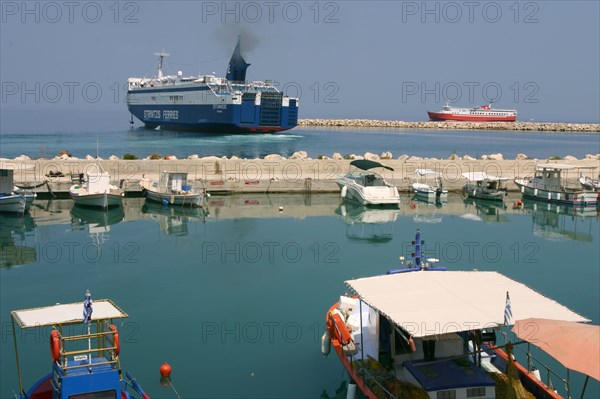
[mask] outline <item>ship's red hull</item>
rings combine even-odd
[[[495,115],[465,115],[444,113],[432,112],[428,112],[430,120],[435,121],[462,121],[485,122],[512,122],[516,121],[516,115],[499,116]]]

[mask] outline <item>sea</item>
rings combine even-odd
[[[11,398],[18,387],[13,341],[17,341],[24,386],[29,387],[51,369],[47,330],[12,332],[10,310],[82,301],[88,288],[94,299],[111,298],[130,316],[117,323],[122,341],[121,366],[133,374],[151,398],[345,398],[346,372],[334,353],[325,358],[319,349],[328,308],[349,290],[344,280],[383,274],[399,265],[399,256],[409,256],[416,229],[423,233],[426,256],[435,258],[451,270],[494,270],[525,284],[590,319],[593,325],[600,323],[600,218],[597,208],[558,207],[526,200],[515,210],[511,205],[521,197],[512,192],[504,205],[465,201],[455,193],[441,206],[418,202],[404,194],[399,209],[367,209],[342,202],[337,194],[243,194],[211,197],[206,210],[169,207],[149,203],[142,198],[125,198],[123,207],[104,212],[75,207],[70,200],[36,200],[28,214],[21,218],[0,214],[0,305],[1,309],[0,398]],[[452,153],[476,155],[499,152],[510,158],[520,152],[537,158],[598,153],[598,135],[562,133],[343,129],[296,129],[282,134],[253,136],[202,136],[181,132],[149,131],[126,123],[121,127],[102,126],[90,129],[42,127],[25,132],[3,128],[0,138],[0,157],[53,155],[64,148],[79,157],[98,152],[101,157],[129,152],[142,157],[154,152],[182,157],[192,154],[254,158],[273,153],[287,155],[302,149],[315,158],[318,154],[380,152],[444,158]],[[564,377],[567,371],[550,357],[541,355],[538,367],[545,378],[545,364]],[[585,383],[582,374],[570,372],[572,396],[578,398]],[[166,361],[173,367],[171,385],[161,384],[159,368]],[[600,398],[600,384],[593,379],[588,383],[585,398]],[[552,384],[564,395],[563,382],[552,374]],[[418,297],[404,306],[419,307]]]

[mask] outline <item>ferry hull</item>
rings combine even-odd
[[[298,116],[298,106],[293,103],[288,106],[268,107],[251,104],[219,104],[159,105],[129,104],[129,111],[149,128],[158,128],[172,130],[179,130],[194,131],[210,133],[214,132],[229,133],[270,133],[288,130],[297,126]]]
[[[430,120],[435,121],[460,121],[483,122],[516,122],[516,115],[499,116],[481,115],[464,115],[445,113],[432,112],[428,112]]]

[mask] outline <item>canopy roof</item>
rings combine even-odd
[[[518,337],[539,347],[569,369],[578,371],[600,381],[600,326],[554,320],[531,318],[517,321],[512,330]]]
[[[394,169],[390,167],[383,165],[380,163],[375,161],[367,160],[354,160],[349,164],[363,170],[368,170],[374,168],[384,168],[388,170],[393,171]]]
[[[589,320],[524,285],[496,272],[470,271],[420,271],[379,276],[346,281],[347,285],[356,292],[365,303],[374,308],[415,337],[422,337],[503,325],[506,302],[506,292],[510,295],[513,320],[537,317],[580,322]]]
[[[69,304],[59,304],[52,306],[20,310],[16,310],[11,313],[14,319],[18,324],[20,328],[27,328],[66,324],[83,323],[83,302],[78,302]],[[92,316],[92,320],[100,320],[122,318],[128,317],[128,315],[109,299],[102,299],[100,300],[94,300],[92,305],[93,311]]]
[[[509,178],[502,177],[498,177],[493,175],[490,175],[485,172],[467,172],[461,174],[466,178],[471,181],[481,181],[485,180],[494,181],[509,180]]]

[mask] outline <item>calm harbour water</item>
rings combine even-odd
[[[36,201],[30,214],[21,219],[0,215],[2,254],[0,273],[0,292],[2,335],[0,398],[10,397],[18,386],[10,330],[10,310],[83,300],[84,291],[89,288],[95,298],[111,298],[131,316],[119,326],[123,343],[120,359],[124,368],[131,370],[152,398],[174,398],[173,390],[159,386],[159,366],[166,360],[173,366],[173,383],[182,398],[318,398],[325,389],[331,396],[346,374],[334,353],[324,360],[320,352],[320,337],[324,329],[325,311],[345,291],[344,280],[380,274],[398,265],[398,255],[406,254],[417,227],[422,230],[428,255],[439,259],[452,270],[495,270],[524,283],[591,319],[593,324],[600,323],[599,218],[595,208],[582,215],[572,215],[573,209],[526,202],[524,211],[463,201],[455,195],[441,208],[420,203],[414,209],[403,204],[399,210],[364,210],[350,205],[341,206],[337,195],[241,195],[211,198],[208,218],[198,210],[168,208],[144,203],[143,199],[126,199],[124,208],[106,213],[72,207],[71,200]],[[51,369],[46,333],[18,335],[26,386]],[[589,399],[600,397],[599,383],[593,382],[587,389]],[[582,385],[582,377],[571,372],[577,398]],[[509,205],[517,198],[514,194],[506,201]],[[363,223],[374,218],[384,223]]]
[[[24,154],[32,158],[52,158],[61,151],[68,150],[74,157],[83,158],[87,155],[95,156],[98,148],[98,155],[105,159],[112,155],[122,156],[127,152],[143,158],[155,153],[162,155],[174,155],[181,159],[193,154],[201,156],[237,156],[241,158],[256,158],[271,154],[290,156],[296,151],[306,151],[311,158],[321,155],[331,156],[335,151],[343,155],[354,153],[361,155],[368,151],[379,154],[385,151],[391,151],[395,157],[405,154],[426,157],[446,158],[453,153],[478,157],[485,154],[502,153],[506,159],[514,159],[517,154],[523,153],[530,157],[543,159],[554,156],[563,157],[569,155],[581,158],[590,153],[595,154],[600,153],[600,134],[495,131],[421,130],[325,128],[297,128],[280,134],[240,135],[210,135],[186,132],[151,130],[143,128],[138,122],[130,129],[127,113],[64,113],[38,112],[33,119],[29,113],[2,112],[3,118],[0,131],[0,157],[11,158]]]

